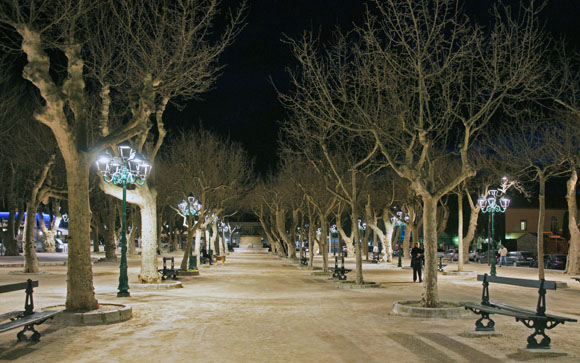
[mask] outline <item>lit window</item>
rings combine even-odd
[[[527,221],[525,220],[521,220],[520,223],[520,230],[522,231],[526,231],[527,229]]]

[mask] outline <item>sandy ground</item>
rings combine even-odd
[[[97,263],[93,266],[96,295],[100,303],[120,303],[132,305],[134,319],[113,325],[82,327],[68,327],[45,323],[37,328],[42,334],[41,342],[16,342],[16,329],[0,334],[0,361],[31,362],[363,362],[486,362],[523,360],[517,353],[532,331],[511,318],[499,316],[495,319],[497,329],[503,333],[503,337],[485,338],[467,338],[459,334],[473,329],[476,318],[450,320],[409,318],[391,315],[394,302],[419,299],[422,288],[421,284],[412,283],[411,270],[394,268],[385,263],[377,265],[364,263],[365,280],[381,282],[383,287],[378,289],[339,289],[327,277],[311,276],[311,271],[298,269],[296,264],[268,255],[232,255],[223,266],[202,267],[200,276],[179,279],[184,283],[182,289],[148,291],[132,289],[130,298],[115,298],[119,266],[109,263]],[[66,291],[66,266],[43,266],[42,270],[47,273],[33,276],[41,282],[34,295],[36,308],[64,304]],[[567,282],[570,288],[547,292],[548,312],[580,319],[580,284],[557,271],[548,271],[547,279]],[[481,283],[476,281],[475,276],[445,276],[439,275],[439,290],[442,301],[479,301],[481,294]],[[580,362],[580,323],[567,323],[547,332],[552,339],[552,348],[567,352],[568,356],[548,359],[554,362]],[[504,286],[492,286],[490,294],[498,300],[535,309],[537,290]],[[0,294],[0,313],[23,308],[24,292]],[[537,278],[537,270],[525,267],[501,267],[497,275],[532,278]],[[28,276],[10,273],[19,268],[1,267],[0,284],[24,281]],[[137,277],[139,261],[131,257],[129,271],[130,281]],[[487,271],[487,265],[468,265],[471,270],[482,273]]]

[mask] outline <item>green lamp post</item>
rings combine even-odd
[[[403,212],[402,211],[398,211],[397,213],[396,211],[396,216],[391,217],[391,222],[397,226],[401,227],[400,226],[409,220],[409,216],[403,216]],[[400,239],[399,237],[398,246],[398,260],[397,267],[402,267],[402,254],[403,256],[402,244]],[[406,221],[404,222],[400,221],[402,220]],[[404,232],[408,234],[408,231]]]
[[[183,200],[178,204],[178,207],[182,213],[186,216],[195,216],[193,217],[199,216],[200,212],[202,206],[200,202],[190,193],[187,201]],[[192,251],[193,249],[193,242],[189,250],[188,270],[192,270],[197,268],[197,262],[198,261],[194,260]]]
[[[128,184],[135,184],[141,186],[144,184],[151,171],[151,165],[145,159],[140,156],[128,145],[120,144],[118,148],[119,157],[106,154],[101,155],[96,162],[98,171],[102,175],[105,182],[122,186],[123,190],[121,228],[122,226],[121,243],[121,255],[119,283],[117,297],[130,297],[127,270],[127,258],[126,254],[127,250],[126,231],[126,188]]]
[[[496,198],[500,195],[498,190],[493,189],[488,191],[488,197],[482,196],[477,200],[481,208],[482,213],[490,213],[491,218],[490,218],[488,227],[489,241],[491,248],[491,252],[489,258],[491,266],[490,273],[491,276],[496,276],[496,262],[495,253],[496,247],[494,237],[494,213],[504,213],[509,206],[510,200],[503,195],[499,200],[499,205]]]

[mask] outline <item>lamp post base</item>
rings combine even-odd
[[[129,291],[125,290],[122,290],[117,293],[117,297],[130,297],[130,295]]]

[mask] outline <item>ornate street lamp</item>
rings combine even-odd
[[[100,156],[96,162],[98,171],[102,175],[105,182],[121,185],[123,189],[122,208],[122,216],[121,225],[122,229],[121,242],[121,255],[119,283],[117,297],[130,297],[127,272],[127,259],[126,254],[127,250],[126,231],[126,186],[129,184],[135,184],[141,186],[144,184],[151,171],[151,166],[147,160],[135,152],[129,145],[118,145],[118,153],[120,157],[104,154]]]
[[[190,193],[187,200],[182,200],[178,205],[179,210],[181,211],[184,216],[192,216],[194,217],[199,216],[200,212],[202,206],[200,202],[196,200],[192,193]],[[188,270],[196,269],[197,265],[196,260],[194,261],[192,250],[193,250],[193,244],[190,246],[189,253]]]
[[[491,246],[491,251],[489,259],[491,265],[490,276],[496,276],[496,264],[495,251],[496,247],[494,237],[494,213],[504,213],[509,206],[510,200],[504,196],[501,196],[498,204],[497,198],[500,195],[498,190],[493,189],[488,191],[488,198],[482,195],[478,200],[478,204],[480,205],[482,213],[489,213],[490,217],[488,220],[488,240]]]

